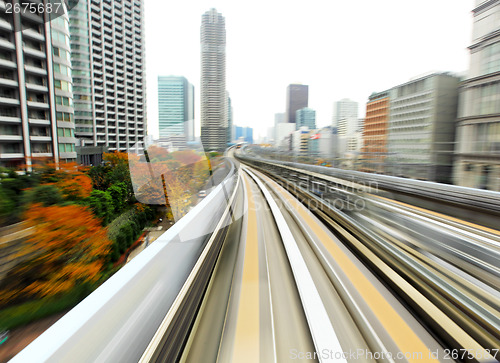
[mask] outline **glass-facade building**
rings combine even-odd
[[[187,141],[194,141],[194,89],[193,85],[189,83],[185,77],[167,76],[158,76],[158,100],[159,122],[159,134],[160,138],[169,137],[175,135],[184,135]]]
[[[303,108],[308,107],[308,85],[296,84],[291,84],[287,87],[286,94],[285,122],[290,123],[296,123],[296,111]]]
[[[235,141],[238,142],[245,142],[249,144],[253,144],[253,129],[249,127],[246,127],[234,126]]]
[[[309,108],[305,107],[307,108],[303,108],[296,111],[296,128],[298,131],[301,127],[306,126],[311,130],[315,129],[316,127],[316,111],[313,109]]]

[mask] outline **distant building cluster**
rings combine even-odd
[[[471,56],[469,73],[465,79],[449,73],[431,73],[369,96],[364,120],[358,117],[358,103],[345,98],[335,102],[331,127],[316,129],[313,110],[308,107],[308,86],[291,84],[287,89],[286,115],[276,113],[274,129],[267,133],[273,136],[275,146],[293,155],[335,159],[340,167],[352,167],[362,171],[380,173],[500,191],[500,22],[493,20],[500,11],[500,0],[492,1],[476,1],[474,16],[473,41],[469,48]]]
[[[51,21],[44,15],[0,12],[0,167],[30,166],[37,158],[50,158],[56,161],[75,161],[85,164],[101,164],[103,151],[127,151],[146,139],[146,110],[144,40],[144,2],[128,0],[118,1],[105,0],[98,2],[78,2],[71,11]],[[368,96],[365,118],[360,118],[358,102],[345,98],[335,101],[330,126],[319,128],[316,111],[309,107],[309,85],[288,84],[284,112],[275,114],[274,125],[270,124],[264,140],[288,154],[337,160],[337,166],[354,168],[362,171],[387,174],[500,191],[500,22],[500,0],[478,1],[473,10],[473,39],[470,47],[470,68],[467,76],[462,78],[446,72],[428,74]],[[231,144],[241,142],[254,143],[253,128],[235,126],[232,103],[226,85],[226,39],[225,18],[213,8],[202,14],[200,33],[200,58],[201,62],[200,99],[201,142],[205,151],[223,151]],[[159,76],[158,80],[159,142],[170,150],[181,150],[195,143],[194,87],[184,76]]]

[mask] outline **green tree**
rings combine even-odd
[[[107,191],[111,196],[115,214],[118,214],[123,211],[127,204],[128,200],[128,196],[127,187],[123,181],[119,183],[115,184],[108,188]]]
[[[101,219],[103,225],[107,225],[111,220],[113,216],[113,202],[110,193],[97,190],[93,190],[88,200],[89,206],[92,211],[96,217]]]
[[[15,207],[15,204],[13,200],[7,196],[2,187],[0,185],[0,225],[5,224],[10,220],[9,216],[11,216],[14,211]]]
[[[40,185],[33,188],[24,191],[21,198],[21,203],[26,207],[32,204],[39,203],[46,207],[52,205],[59,204],[63,201],[63,197],[60,191],[56,186],[52,185]]]

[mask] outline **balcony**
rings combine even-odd
[[[28,120],[30,125],[38,125],[42,126],[46,125],[50,125],[50,120],[42,119],[37,119],[29,118],[29,120]]]
[[[0,86],[15,88],[18,87],[18,82],[15,80],[3,78],[0,78]]]
[[[33,142],[51,142],[52,138],[49,136],[41,136],[32,135],[34,136],[30,136],[30,140]]]
[[[4,153],[0,152],[0,159],[15,159],[24,158],[24,155],[25,154],[16,152],[12,153]]]
[[[53,156],[52,152],[35,151],[32,151],[32,156],[35,157],[41,157],[39,158],[46,157],[53,157]]]
[[[23,139],[22,135],[8,135],[0,134],[0,141],[22,141]]]
[[[15,48],[14,44],[13,43],[6,40],[0,38],[0,49],[5,49],[14,50]]]
[[[25,46],[23,46],[23,50],[25,55],[27,55],[35,57],[42,59],[45,59],[46,57],[46,53],[38,49],[33,48]]]
[[[35,66],[29,65],[25,65],[25,71],[31,73],[39,75],[43,75],[43,76],[47,75],[47,73],[46,69]]]
[[[9,22],[2,18],[0,18],[0,29],[3,29],[8,31],[12,31],[13,29],[12,25]]]
[[[24,37],[32,39],[41,41],[45,41],[45,37],[41,34],[34,30],[27,28],[29,29],[25,29],[22,31],[23,37],[24,39]]]
[[[37,101],[27,101],[27,105],[32,108],[44,109],[48,109],[49,107],[48,103],[45,101],[41,102]]]
[[[17,68],[17,64],[14,62],[10,60],[0,58],[0,66],[3,68],[8,68],[13,69]]]
[[[0,96],[0,105],[19,105],[20,103],[18,99],[16,98],[4,97]]]
[[[21,118],[18,116],[5,116],[0,114],[0,122],[4,124],[5,123],[20,124],[21,122]]]
[[[26,83],[26,88],[29,90],[41,92],[48,92],[48,88],[46,85],[42,85],[30,83]]]

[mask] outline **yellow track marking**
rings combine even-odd
[[[331,242],[331,238],[325,231],[308,213],[303,205],[279,188],[274,188],[291,204],[324,245],[340,267],[348,277],[359,293],[392,338],[403,354],[409,353],[408,362],[418,363],[436,361],[437,359],[429,356],[429,349],[426,345],[415,333],[382,295],[363,274],[343,251],[338,246]]]
[[[250,363],[254,363],[259,361],[259,286],[258,253],[257,220],[256,210],[254,202],[254,196],[246,174],[243,178],[247,193],[248,209],[247,213],[248,217],[247,224],[245,253],[244,260],[241,292],[240,296],[233,356],[233,362]]]
[[[463,220],[443,214],[422,208],[391,199],[372,194],[370,196],[388,201],[394,203],[398,204],[405,207],[420,211],[426,213],[458,223],[466,225],[470,227],[482,230],[486,232],[500,236],[500,231],[496,230],[483,226],[479,225]]]

